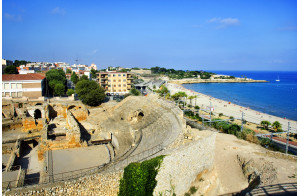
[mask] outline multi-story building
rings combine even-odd
[[[27,74],[6,74],[2,75],[2,97],[20,97],[37,98],[43,96],[44,96],[45,88],[45,76],[44,74],[36,73],[31,73]]]
[[[132,74],[123,72],[100,72],[99,75],[99,82],[100,86],[104,88],[107,92],[107,93],[116,94],[124,94],[129,93],[130,90],[132,86],[133,76]]]

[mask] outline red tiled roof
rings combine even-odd
[[[45,78],[45,74],[39,73],[31,73],[27,74],[6,74],[2,75],[2,81],[7,81],[24,80],[43,80]]]

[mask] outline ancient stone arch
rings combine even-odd
[[[42,118],[42,114],[40,110],[38,109],[37,108],[34,112],[34,117],[35,119]]]

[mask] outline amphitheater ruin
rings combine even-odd
[[[10,100],[2,99],[2,192],[7,195],[20,194],[37,194],[56,193],[60,195],[72,195],[77,194],[116,195],[118,191],[118,182],[125,167],[131,162],[142,161],[161,155],[166,155],[157,175],[157,185],[154,191],[154,195],[175,193],[177,195],[184,195],[193,186],[197,187],[197,195],[218,195],[244,191],[258,185],[268,186],[272,184],[289,183],[284,186],[295,188],[296,181],[295,177],[297,168],[296,157],[273,152],[230,135],[223,134],[208,130],[198,130],[187,126],[182,111],[175,105],[154,95],[143,97],[130,96],[118,103],[111,101],[94,108],[85,106],[79,101]],[[70,188],[73,184],[75,188]],[[102,186],[97,188],[90,187]]]

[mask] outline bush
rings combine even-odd
[[[197,110],[201,108],[199,106],[195,106],[195,110],[196,108]]]
[[[219,117],[223,116],[223,113],[219,113]]]
[[[260,142],[261,145],[264,146],[270,146],[271,144],[271,140],[268,138],[262,138]]]
[[[132,88],[130,91],[130,95],[131,94],[135,96],[137,96],[141,95],[140,91],[136,89]]]
[[[234,121],[234,117],[232,116],[231,116],[228,118],[232,121]]]
[[[193,106],[189,104],[188,103],[188,107],[191,108]]]
[[[72,89],[68,89],[67,91],[67,95],[70,96],[76,92]]]
[[[118,196],[122,196],[141,195],[150,196],[152,195],[155,187],[157,183],[156,178],[155,180],[159,168],[164,156],[159,156],[150,160],[144,161],[141,163],[130,163],[124,170],[123,178],[121,178],[120,183]]]
[[[197,189],[195,186],[190,187],[190,190],[189,190],[191,194],[192,194],[196,193]]]
[[[236,124],[231,124],[233,125],[230,125],[228,132],[230,134],[237,135],[237,132],[240,132],[240,128],[242,128],[240,126]]]

